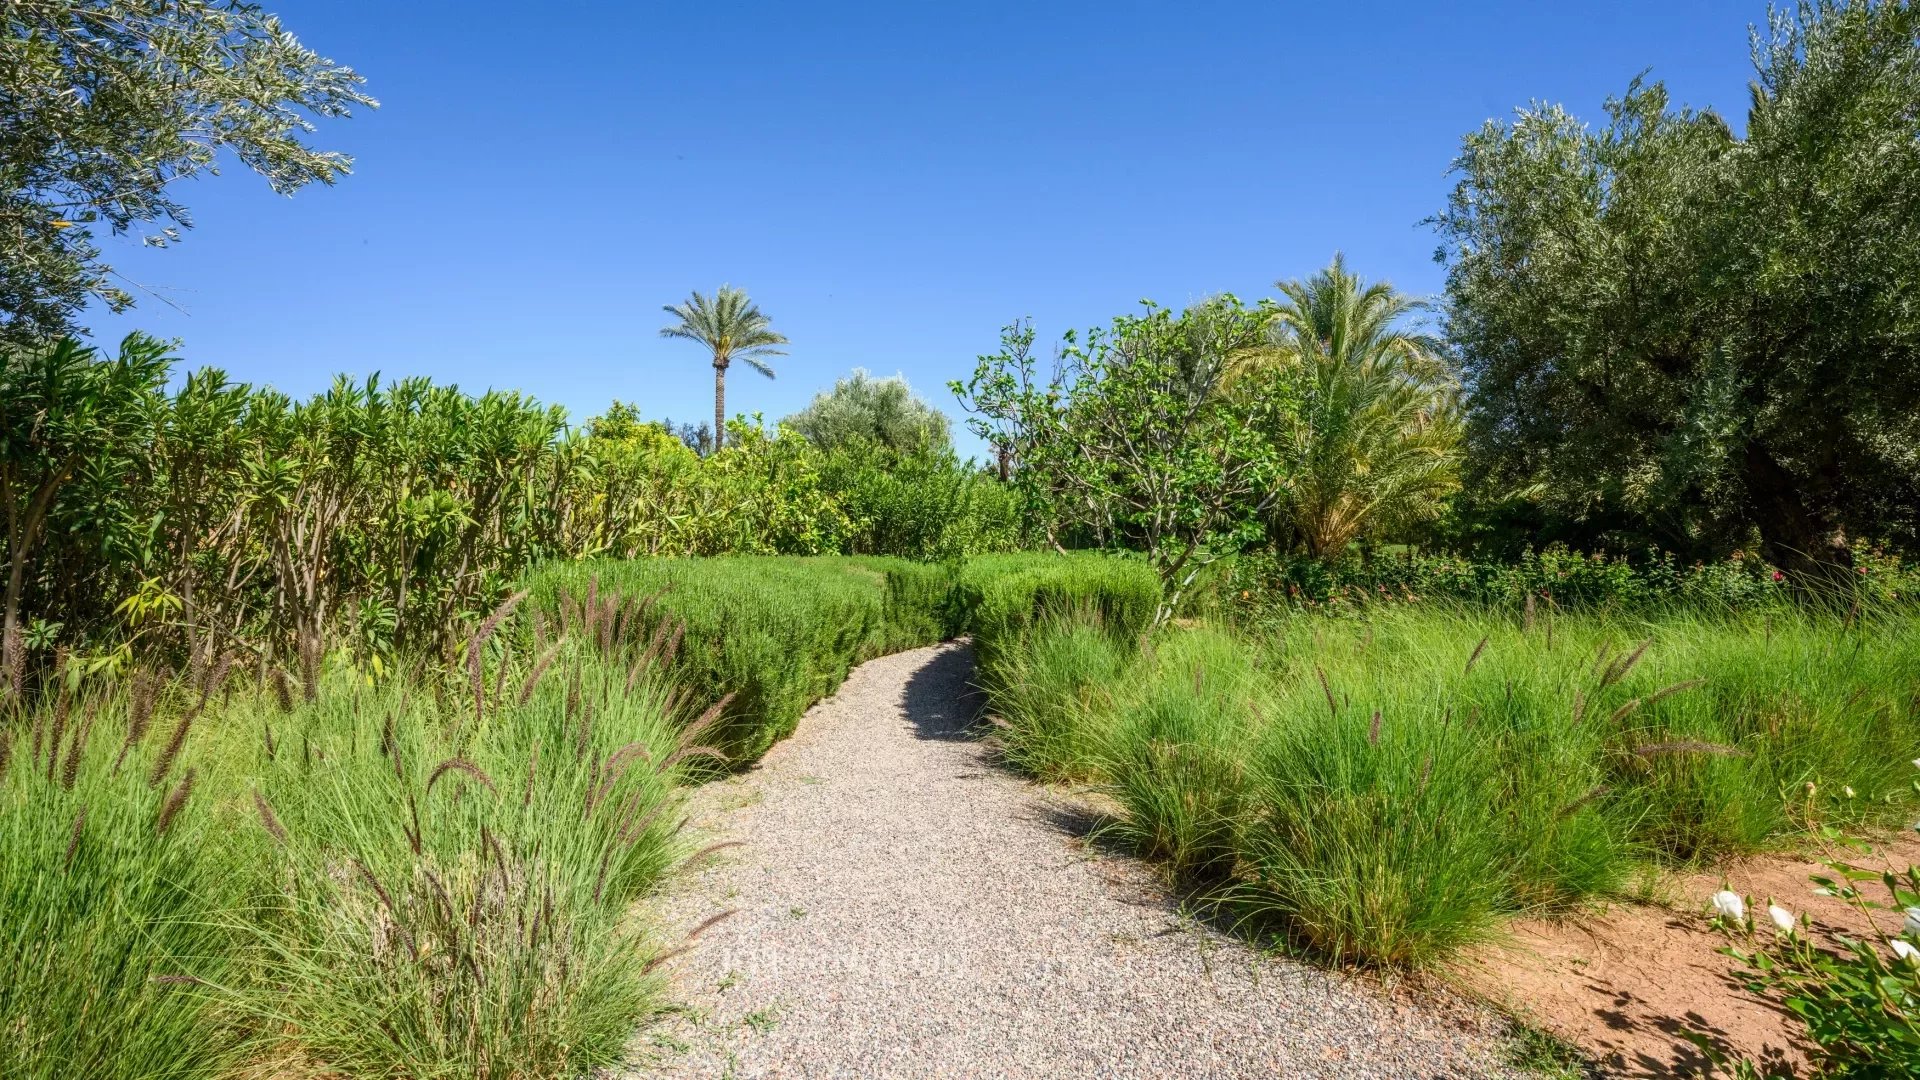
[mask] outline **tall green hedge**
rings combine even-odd
[[[941,640],[952,628],[948,606],[953,571],[948,568],[883,557],[726,556],[713,558],[614,560],[551,565],[535,573],[528,584],[536,603],[553,612],[570,596],[576,604],[590,593],[627,602],[652,596],[652,610],[684,628],[672,661],[675,678],[701,703],[733,694],[718,724],[704,738],[736,765],[753,761],[791,732],[808,706],[837,688],[854,665],[876,656]],[[609,643],[622,650],[644,650],[653,620],[638,620],[622,641]]]
[[[1014,646],[1037,625],[1062,616],[1089,616],[1114,636],[1133,639],[1150,626],[1160,597],[1158,579],[1143,560],[1092,553],[1023,553],[981,556],[968,561],[960,570],[953,600],[956,620],[973,634],[977,661],[984,679],[992,679],[1008,648]]]
[[[984,664],[1049,613],[1092,611],[1115,634],[1131,637],[1146,629],[1158,596],[1157,583],[1144,562],[1093,555],[1020,554],[984,556],[961,563],[922,563],[890,557],[725,556],[712,558],[613,560],[548,565],[528,580],[535,604],[553,613],[592,594],[629,603],[652,596],[652,610],[685,627],[674,660],[674,676],[702,703],[733,694],[719,724],[704,738],[737,765],[753,761],[793,729],[809,705],[836,690],[853,666],[870,658],[974,632]],[[604,643],[613,648],[642,651],[656,619],[635,620],[624,640]]]

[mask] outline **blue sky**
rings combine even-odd
[[[1461,134],[1534,98],[1562,102],[1589,120],[1642,69],[1667,82],[1677,100],[1745,117],[1748,24],[1765,17],[1760,2],[1244,4],[571,4],[564,20],[526,3],[267,0],[306,44],[363,72],[382,109],[322,128],[320,144],[356,155],[354,176],[285,200],[238,166],[187,189],[197,227],[167,252],[106,243],[117,268],[180,306],[145,297],[132,313],[89,319],[103,340],[136,328],[181,340],[184,360],[304,396],[340,373],[427,374],[472,390],[517,387],[585,419],[619,397],[651,417],[711,415],[711,369],[694,344],[658,338],[662,305],[725,282],[747,288],[794,344],[773,382],[738,367],[729,379],[729,409],[783,416],[855,366],[903,375],[951,412],[945,381],[968,374],[1008,320],[1031,315],[1045,336],[1102,321],[1148,296],[1172,306],[1225,290],[1252,299],[1345,251],[1354,269],[1424,295],[1441,288],[1433,234],[1418,223],[1441,206]]]

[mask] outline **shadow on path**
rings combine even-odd
[[[903,708],[918,738],[948,741],[962,741],[973,737],[972,728],[977,718],[970,681],[975,666],[970,645],[940,650],[931,660],[914,671],[905,684],[902,698]]]

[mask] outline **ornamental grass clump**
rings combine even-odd
[[[1107,753],[1114,713],[1110,695],[1113,684],[1127,670],[1129,645],[1117,641],[1092,613],[1066,619],[1035,634],[1028,648],[1010,650],[990,674],[980,673],[994,702],[997,747],[1004,760],[1030,775],[1052,782],[1085,782],[1098,776]]]
[[[242,965],[238,934],[218,916],[237,908],[257,875],[258,844],[252,836],[233,836],[191,765],[178,768],[176,739],[160,746],[146,731],[157,693],[94,686],[0,719],[0,945],[0,1076],[33,1080],[83,1076],[102,1079],[223,1076],[238,1060],[235,1034],[216,1002],[216,989],[236,982]]]
[[[1145,854],[1163,861],[1176,879],[1189,884],[1215,884],[1230,875],[1241,852],[1248,807],[1250,775],[1244,750],[1260,714],[1248,697],[1258,689],[1248,652],[1224,635],[1201,631],[1160,641],[1140,662],[1152,670],[1137,689],[1117,699],[1097,767],[1105,788],[1126,810],[1112,830]]]
[[[305,750],[262,761],[256,809],[262,833],[285,846],[285,884],[239,920],[258,959],[256,985],[274,992],[243,994],[236,1006],[252,1019],[256,1054],[271,1060],[319,1062],[348,1075],[564,1077],[613,1060],[632,1031],[660,1002],[649,959],[660,950],[627,908],[686,854],[676,839],[678,786],[720,755],[697,741],[714,714],[696,715],[651,661],[611,665],[587,636],[606,616],[577,623],[577,633],[547,645],[519,683],[484,670],[468,683],[481,689],[448,724],[431,698],[400,687],[338,689],[280,721]],[[660,641],[658,625],[636,635]]]
[[[1087,781],[1111,794],[1121,808],[1113,828],[1189,888],[1232,901],[1313,952],[1334,960],[1408,968],[1437,965],[1513,916],[1570,910],[1593,898],[1622,894],[1653,869],[1690,867],[1800,841],[1808,819],[1856,830],[1888,825],[1914,809],[1906,764],[1920,749],[1920,640],[1911,615],[1892,608],[1868,616],[1789,612],[1703,614],[1692,608],[1631,617],[1596,612],[1552,615],[1429,605],[1384,609],[1364,621],[1298,616],[1253,632],[1170,628],[1133,647],[1090,614],[1043,619],[998,637],[982,673],[1010,760],[1040,777]]]
[[[562,1078],[609,1064],[660,1000],[654,965],[674,947],[632,916],[632,904],[685,858],[679,790],[726,762],[709,740],[728,701],[702,703],[668,676],[681,625],[638,607],[568,596],[571,623],[538,625],[508,602],[478,624],[451,665],[408,664],[375,679],[336,664],[292,690],[269,671],[258,681],[222,661],[182,676],[96,677],[0,717],[0,1076],[225,1078],[246,1070],[289,1075]]]

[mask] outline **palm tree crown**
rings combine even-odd
[[[787,337],[771,329],[769,318],[751,301],[745,291],[723,284],[711,299],[696,290],[685,303],[664,306],[664,310],[679,321],[661,329],[661,336],[699,341],[710,350],[715,374],[714,448],[722,444],[725,415],[725,372],[736,358],[771,379],[775,374],[765,358],[786,353],[775,346],[789,344]]]
[[[1283,297],[1270,326],[1268,345],[1242,354],[1240,368],[1282,366],[1297,377],[1302,407],[1287,450],[1289,465],[1281,504],[1292,532],[1312,555],[1332,558],[1370,530],[1434,516],[1457,485],[1459,435],[1456,382],[1437,337],[1404,328],[1405,320],[1428,306],[1382,282],[1364,283],[1337,254],[1332,264],[1309,279],[1278,283]]]

